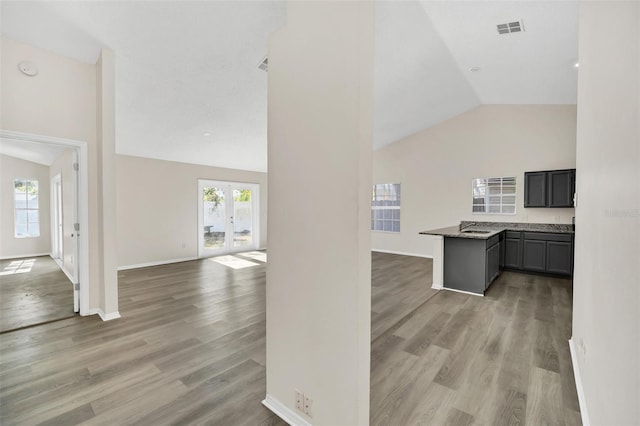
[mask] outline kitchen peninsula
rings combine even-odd
[[[434,258],[434,262],[439,261],[441,265],[434,265],[434,271],[443,271],[439,280],[434,275],[434,283],[441,282],[442,288],[479,295],[483,294],[504,269],[526,272],[571,276],[573,271],[573,241],[574,231],[572,225],[554,224],[481,222],[464,221],[456,226],[420,232],[420,234],[440,237],[441,255]]]

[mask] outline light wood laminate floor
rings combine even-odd
[[[98,317],[74,318],[0,335],[0,423],[4,425],[23,424],[154,424],[284,425],[282,421],[260,404],[265,394],[265,265],[249,258],[259,265],[243,269],[232,269],[209,260],[205,260],[120,272],[120,311],[124,318],[104,323]],[[503,275],[485,299],[447,292],[424,291],[430,276],[419,271],[430,267],[431,260],[373,253],[373,325],[377,335],[372,345],[371,424],[417,424],[535,424],[539,420],[558,425],[579,419],[568,356],[563,349],[570,326],[571,311],[569,286],[566,281],[511,274]],[[395,322],[393,303],[407,314]],[[417,305],[409,288],[417,292],[413,296],[427,302]]]
[[[432,278],[432,259],[376,252],[372,252],[372,299],[371,310],[372,322],[371,327],[372,341],[377,338],[421,305],[438,291],[431,288]]]
[[[572,289],[571,280],[504,272],[492,285],[484,297],[446,291],[440,291],[374,341],[372,345],[371,386],[371,423],[377,425],[582,425],[568,344],[571,335]]]
[[[0,332],[7,331],[74,316],[73,307],[73,289],[72,284],[52,258],[47,256],[0,260]]]

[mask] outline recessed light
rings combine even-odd
[[[575,68],[579,68],[579,62],[575,62],[574,65]]]
[[[480,68],[478,67],[472,67],[468,70],[471,72],[476,72],[480,71]]]
[[[211,132],[205,132],[204,131],[203,136],[208,137],[210,137],[212,135]]]

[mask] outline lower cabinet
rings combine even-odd
[[[523,242],[523,259],[522,268],[526,270],[542,272],[546,272],[546,242],[538,240],[529,240],[525,239]]]
[[[513,238],[516,233],[510,232],[512,238],[507,238],[505,257],[505,267],[527,271],[547,273],[572,276],[573,268],[573,236],[570,234],[550,233],[528,232],[521,232],[520,239]]]
[[[547,272],[565,275],[572,275],[573,257],[573,244],[570,242],[548,241],[546,248],[546,270]]]
[[[444,287],[473,293],[482,294],[499,275],[501,271],[501,264],[500,235],[496,235],[487,239],[481,239],[446,237],[444,243]]]
[[[522,250],[521,233],[513,231],[506,231],[505,234],[504,247],[505,245],[504,262],[504,267],[507,268],[518,269],[522,269]]]
[[[499,276],[501,271],[500,264],[500,245],[501,244],[497,243],[492,246],[486,250],[486,274],[485,289],[489,287],[492,281]]]
[[[573,234],[514,231],[506,231],[486,239],[450,237],[444,237],[444,287],[473,293],[482,294],[500,274],[503,268],[525,271],[571,276],[573,271]]]

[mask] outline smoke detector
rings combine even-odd
[[[35,76],[38,74],[38,70],[36,66],[33,62],[27,61],[23,61],[19,63],[18,67],[20,71],[24,74],[28,76]]]
[[[525,30],[523,20],[518,20],[520,21],[515,21],[501,24],[497,24],[497,28],[498,34],[502,35],[519,32],[524,32]]]
[[[268,58],[266,55],[264,58],[258,66],[258,68],[266,72],[268,71]]]

